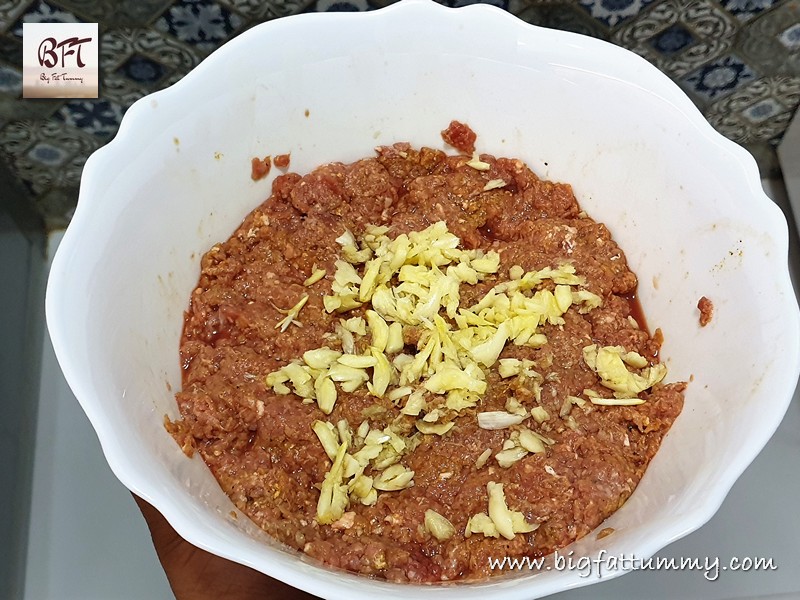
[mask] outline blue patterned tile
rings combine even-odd
[[[653,2],[653,0],[579,0],[580,5],[594,17],[609,27],[613,27],[639,14],[645,7]]]
[[[146,56],[139,54],[134,54],[119,67],[117,71],[129,79],[137,83],[150,84],[156,83],[162,79],[170,70],[160,63],[153,60]]]
[[[800,13],[800,0],[792,0],[779,5],[742,26],[740,34],[736,40],[737,49],[736,54],[757,70],[763,76],[780,75],[789,76],[800,75]]]
[[[40,0],[30,5],[27,10],[23,13],[11,28],[12,34],[21,39],[22,37],[22,27],[23,23],[75,23],[81,21],[74,14],[60,7],[48,3],[43,0]]]
[[[650,45],[663,55],[672,55],[681,52],[697,43],[697,40],[691,32],[680,23],[675,23],[649,40]]]
[[[102,22],[106,29],[126,28],[137,27],[148,24],[164,10],[165,5],[173,3],[168,0],[52,0],[61,6],[74,12],[92,22]]]
[[[734,92],[709,106],[705,113],[706,118],[722,134],[738,143],[766,142],[782,135],[785,131],[800,101],[800,77],[771,76],[761,78],[741,87]]]
[[[195,46],[188,46],[167,33],[163,33],[152,28],[137,28],[135,29],[123,29],[108,31],[103,34],[99,57],[101,69],[110,75],[121,77],[117,69],[131,57],[137,54],[151,58],[168,69],[184,75],[200,62],[202,53]],[[126,81],[131,81],[127,76],[123,76]]]
[[[543,4],[537,3],[528,5],[525,0],[511,0],[508,10],[524,21],[533,25],[578,33],[592,37],[608,40],[608,31],[606,27],[577,5],[555,5],[548,3]]]
[[[163,13],[155,24],[156,29],[174,36],[184,42],[192,45],[204,51],[209,52],[228,39],[243,23],[241,17],[216,3],[210,0],[179,0]]]
[[[500,8],[504,10],[508,10],[509,2],[508,0],[440,0],[440,3],[450,7],[456,8],[476,4],[489,4]]]
[[[21,94],[22,84],[22,76],[20,70],[4,65],[0,65],[0,92],[16,95]]]
[[[776,0],[720,0],[720,4],[727,10],[738,18],[743,21],[747,21],[762,12],[771,8],[776,4]]]
[[[85,133],[61,121],[52,118],[47,120],[33,120],[15,121],[0,130],[0,150],[8,155],[18,177],[35,195],[42,194],[52,187],[64,185],[75,181],[73,163],[84,161],[103,142],[94,136]],[[46,162],[58,162],[63,153],[67,155],[65,161],[56,166]],[[39,151],[33,151],[39,145]]]
[[[738,88],[756,78],[756,73],[745,63],[733,55],[729,55],[703,66],[692,72],[682,79],[682,83],[702,99],[709,100],[721,98],[731,93]]]
[[[371,7],[367,0],[318,0],[313,6],[314,12],[361,12],[369,10]]]
[[[20,13],[27,9],[26,4],[31,0],[0,0],[0,31],[5,31],[11,24],[15,22]]]
[[[39,142],[28,151],[27,156],[33,160],[44,165],[53,167],[62,165],[69,157],[70,153],[65,149],[48,142]]]
[[[778,37],[778,41],[790,50],[795,50],[800,48],[800,23],[796,23],[783,31]]]
[[[762,100],[748,107],[742,111],[743,116],[753,123],[760,123],[786,110],[785,107],[776,100],[770,97]]]
[[[309,4],[308,0],[219,0],[219,1],[247,18],[259,22],[296,13],[304,8]]]
[[[9,32],[5,34],[0,34],[0,55],[6,63],[21,66],[23,62],[22,53],[22,41]]]
[[[115,103],[105,100],[92,101],[84,100],[76,100],[66,103],[56,114],[56,118],[83,131],[99,137],[109,137],[115,133],[121,120],[123,111],[121,107]]]
[[[612,41],[639,54],[673,78],[678,79],[720,57],[729,54],[741,24],[734,16],[724,10],[714,0],[661,0],[636,17],[616,28],[612,34]]]

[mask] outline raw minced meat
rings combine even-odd
[[[304,176],[288,173],[274,179],[272,195],[251,213],[228,240],[213,247],[203,256],[201,275],[186,314],[180,350],[184,384],[177,397],[182,418],[168,427],[187,452],[199,452],[236,506],[276,539],[333,567],[395,581],[428,582],[489,577],[489,557],[544,556],[593,531],[630,496],[682,407],[684,383],[658,384],[637,396],[645,403],[628,406],[574,406],[564,414],[565,398],[590,390],[609,399],[612,395],[582,356],[586,346],[621,346],[657,366],[660,340],[654,340],[632,316],[637,280],[607,228],[583,214],[569,185],[541,180],[519,160],[480,155],[485,171],[466,164],[474,158],[400,143],[377,149],[377,155],[351,164],[329,163]],[[316,520],[320,486],[332,464],[311,426],[316,420],[347,421],[355,428],[366,419],[375,430],[393,423],[410,435],[416,418],[402,415],[393,401],[372,395],[364,386],[349,394],[341,391],[330,415],[293,394],[277,394],[264,378],[309,350],[338,343],[332,334],[342,315],[325,311],[322,299],[329,294],[342,246],[335,240],[346,230],[359,237],[368,225],[387,226],[389,238],[424,229],[442,220],[465,248],[499,252],[500,268],[473,286],[462,287],[461,306],[475,304],[517,264],[526,272],[570,263],[603,305],[583,314],[573,307],[565,312],[562,325],[542,324],[547,343],[538,347],[507,345],[499,358],[528,359],[542,378],[537,394],[524,378],[501,378],[496,369],[486,371],[487,388],[478,406],[459,411],[453,428],[443,435],[419,435],[417,446],[403,457],[403,464],[414,472],[413,487],[380,493],[373,506],[351,503],[344,517],[329,525]],[[510,429],[490,430],[478,427],[477,412],[504,411],[511,395],[528,409],[540,405],[550,417],[540,423],[530,417],[524,425],[552,441],[543,452],[530,453],[504,469],[491,457],[478,469],[475,461],[489,449],[494,456],[509,437]],[[507,505],[539,528],[507,538],[464,534],[469,518],[487,510],[487,483],[502,482]],[[447,518],[456,534],[440,541],[423,526],[429,509]],[[305,294],[309,300],[283,333],[277,326]],[[421,332],[406,327],[404,344],[413,346]],[[326,275],[311,285],[303,284],[323,269]],[[502,180],[503,186],[484,190],[492,180]],[[343,316],[363,315],[362,308]]]

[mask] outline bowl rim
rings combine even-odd
[[[180,535],[198,547],[265,572],[262,566],[247,562],[227,549],[220,550],[210,535],[198,530],[194,521],[164,494],[125,470],[119,455],[124,452],[103,422],[91,387],[81,375],[79,366],[71,360],[68,338],[61,325],[67,309],[59,304],[59,290],[68,286],[68,267],[71,257],[80,253],[83,228],[99,196],[95,191],[102,188],[108,176],[106,166],[125,150],[125,145],[134,134],[139,120],[145,118],[145,103],[178,95],[195,80],[220,67],[225,58],[252,40],[286,27],[294,28],[306,21],[328,22],[332,25],[344,20],[364,23],[405,14],[436,18],[457,14],[482,19],[491,19],[509,30],[522,31],[607,54],[635,67],[660,83],[659,89],[651,92],[673,104],[706,140],[716,145],[737,162],[748,186],[747,194],[754,200],[757,209],[770,213],[781,257],[788,257],[788,225],[782,212],[763,192],[755,160],[748,152],[716,131],[687,96],[670,78],[639,55],[605,41],[575,33],[548,29],[529,24],[495,5],[479,4],[450,8],[428,0],[402,0],[385,8],[361,13],[307,13],[276,19],[256,25],[219,47],[174,85],[137,100],[126,112],[114,139],[93,153],[88,159],[81,179],[78,204],[72,220],[53,259],[47,286],[45,306],[47,326],[59,364],[69,385],[95,429],[107,461],[115,475],[127,488],[153,505],[163,514]],[[787,350],[796,369],[781,372],[781,387],[787,390],[785,397],[761,427],[763,435],[746,446],[728,465],[719,482],[703,503],[688,511],[680,522],[665,525],[663,536],[641,544],[639,555],[649,557],[671,543],[701,527],[715,514],[735,482],[771,438],[787,410],[800,373],[800,346],[799,342]],[[376,584],[373,580],[343,572],[343,585],[339,588],[322,587],[319,580],[291,568],[277,567],[268,575],[317,595],[352,598],[355,591],[345,580],[353,578],[364,584]],[[509,598],[528,598],[532,592],[543,595],[583,586],[598,580],[593,578],[573,579],[566,583],[560,578],[539,582],[540,589],[517,587],[502,592]],[[411,594],[437,594],[436,590],[453,589],[453,584],[429,585],[383,583],[379,585],[400,586]],[[800,312],[795,301],[787,313],[787,328],[795,332],[795,339],[800,340]],[[792,289],[787,265],[779,283],[786,289]],[[605,574],[603,581],[624,574],[626,569]],[[483,587],[487,582],[459,583],[458,586]],[[331,568],[320,565],[316,569],[330,574]]]

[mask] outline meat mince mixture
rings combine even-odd
[[[698,302],[697,307],[700,313],[699,319],[699,323],[703,328],[710,323],[712,319],[713,315],[713,302],[703,295]]]
[[[682,407],[684,383],[663,384],[666,369],[659,361],[660,332],[651,338],[635,308],[636,277],[607,228],[582,212],[569,185],[541,180],[520,160],[473,154],[474,133],[455,122],[442,135],[464,153],[455,155],[402,143],[377,148],[376,156],[349,164],[329,163],[304,176],[288,172],[275,178],[271,196],[247,217],[229,240],[212,247],[202,260],[202,272],[186,315],[181,346],[183,389],[176,395],[182,418],[167,426],[187,454],[199,452],[235,505],[275,538],[331,566],[394,581],[428,582],[489,577],[489,557],[544,556],[591,532],[628,499]]]

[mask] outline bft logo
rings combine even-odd
[[[38,58],[40,66],[48,68],[52,68],[58,65],[62,68],[67,68],[67,58],[71,55],[75,55],[75,60],[77,67],[82,68],[86,66],[81,57],[81,53],[82,45],[92,41],[92,37],[81,39],[74,37],[58,42],[54,37],[48,37],[39,45]],[[60,53],[55,51],[60,49]]]
[[[98,27],[96,23],[23,23],[23,98],[98,98]]]

